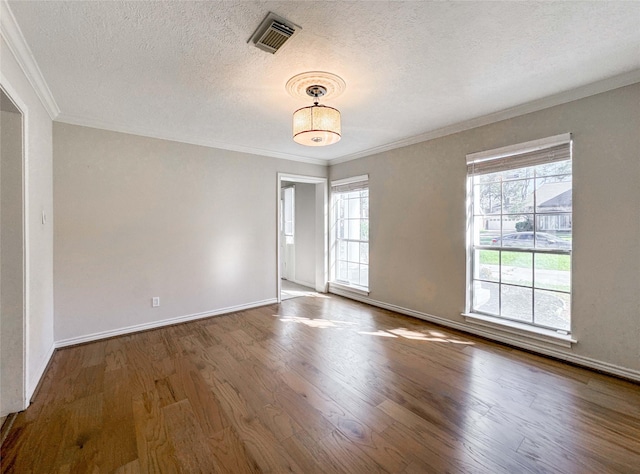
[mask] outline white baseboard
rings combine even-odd
[[[50,347],[35,374],[31,374],[29,383],[27,387],[26,395],[26,399],[27,407],[32,398],[37,387],[40,382],[51,359],[56,348],[55,341]]]
[[[225,308],[185,315],[167,319],[105,331],[90,334],[66,339],[55,342],[55,348],[60,348],[83,343],[90,342],[111,337],[148,330],[204,318],[214,316],[221,315],[277,303],[277,298],[272,298],[264,300]]]
[[[497,333],[463,323],[453,321],[440,317],[388,303],[383,302],[333,287],[329,292],[378,307],[458,330],[493,340],[569,362],[588,368],[625,378],[633,381],[640,382],[640,371],[635,370],[598,360],[578,355],[541,344],[507,333]]]

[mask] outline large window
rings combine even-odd
[[[369,284],[369,199],[368,176],[366,175],[332,182],[331,190],[332,202],[332,233],[331,258],[332,264],[331,273],[333,282],[349,286],[357,289],[368,290]]]
[[[572,180],[571,142],[568,134],[490,152],[476,153],[467,157],[470,202],[469,211],[469,282],[468,311],[568,334],[571,327]]]

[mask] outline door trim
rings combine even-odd
[[[328,277],[328,178],[324,177],[318,177],[277,172],[276,203],[276,276],[277,302],[281,303],[281,289],[280,246],[281,242],[280,227],[281,217],[280,199],[281,185],[283,181],[298,183],[315,184],[316,191],[315,210],[316,233],[315,258],[316,267],[315,272],[315,290],[324,293],[327,291]],[[316,230],[320,227],[321,231]]]
[[[21,363],[22,381],[20,407],[25,410],[29,405],[29,400],[32,394],[29,385],[29,347],[29,305],[30,301],[29,294],[29,211],[29,193],[28,158],[29,154],[28,147],[28,121],[29,111],[27,105],[21,98],[17,91],[10,83],[4,74],[0,73],[0,87],[21,113],[22,127],[21,167],[22,171],[22,232],[22,278],[23,282],[22,291],[22,340]]]

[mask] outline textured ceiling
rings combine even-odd
[[[360,154],[377,147],[640,69],[640,2],[521,2],[329,1],[228,1],[197,2],[105,1],[9,1],[9,5],[61,111],[59,120],[274,156],[328,160]],[[291,76],[310,70],[330,71],[346,80],[347,90],[328,105],[341,109],[343,120],[343,140],[333,146],[309,148],[292,142],[290,117],[295,109],[310,104],[288,96],[284,85]],[[246,43],[269,10],[303,27],[275,56]]]

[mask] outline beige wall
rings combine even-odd
[[[369,173],[370,183],[370,298],[451,321],[460,327],[466,325],[461,314],[465,308],[466,154],[570,132],[574,139],[573,334],[579,341],[568,353],[633,372],[640,378],[640,83],[515,118],[331,167],[331,180]]]
[[[55,273],[55,335],[58,342],[194,314],[262,302],[276,298],[276,234],[277,172],[326,177],[326,167],[209,148],[59,123],[54,123]],[[161,307],[151,308],[151,297],[160,297]]]
[[[52,182],[52,121],[26,77],[2,37],[0,39],[0,69],[2,76],[2,84],[23,109],[25,120],[25,153],[27,190],[25,216],[27,232],[25,247],[28,258],[28,274],[26,308],[27,353],[26,380],[26,396],[30,398],[45,368],[53,349],[53,236],[52,219],[53,205]],[[43,211],[49,219],[46,224],[41,223]]]

